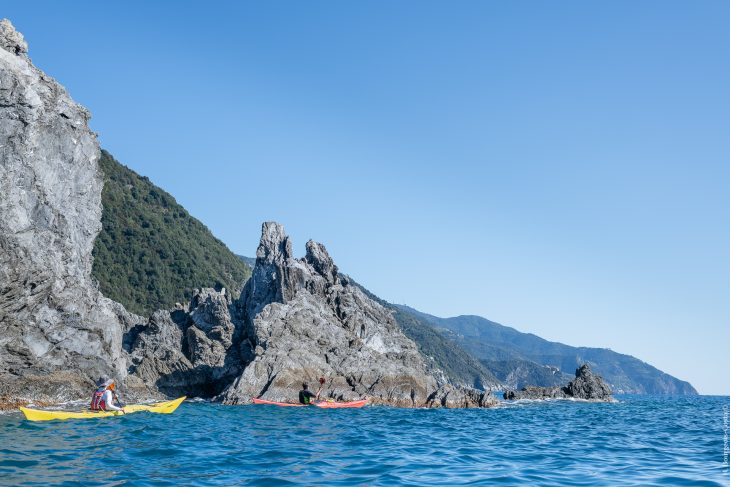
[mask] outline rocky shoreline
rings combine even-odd
[[[70,98],[64,87],[32,64],[24,37],[5,19],[0,22],[0,150],[2,159],[0,213],[0,410],[28,403],[45,405],[85,399],[100,376],[114,377],[128,401],[188,395],[230,404],[247,404],[255,397],[282,402],[296,402],[301,382],[316,383],[321,376],[325,378],[323,397],[344,402],[367,397],[371,403],[405,407],[489,408],[500,403],[490,392],[455,384],[414,341],[406,336],[390,310],[340,271],[322,243],[309,240],[304,257],[297,258],[282,225],[275,222],[264,222],[251,278],[244,285],[240,297],[233,297],[226,289],[196,288],[189,303],[155,312],[148,319],[129,312],[122,305],[103,296],[92,276],[92,248],[101,228],[103,178],[99,168],[100,147],[95,133],[89,127],[90,112]],[[565,387],[531,388],[504,393],[504,399],[576,398],[607,401],[612,391],[586,364],[576,371],[576,378]]]
[[[24,38],[7,19],[0,23],[0,149],[3,170],[0,174],[0,365],[0,404],[11,406],[26,402],[50,404],[86,398],[99,376],[114,377],[128,400],[185,395],[235,404],[248,403],[254,396],[276,401],[295,401],[301,382],[326,378],[323,397],[344,401],[367,397],[374,403],[406,407],[490,407],[498,402],[487,392],[449,384],[443,372],[422,356],[415,343],[404,335],[389,311],[341,274],[323,245],[309,240],[304,258],[294,258],[291,241],[280,224],[264,222],[253,274],[236,300],[224,289],[196,289],[189,304],[155,312],[147,319],[128,312],[122,305],[103,296],[92,276],[92,246],[101,228],[103,179],[98,166],[100,150],[96,135],[89,128],[90,113],[71,99],[63,87],[32,64]]]

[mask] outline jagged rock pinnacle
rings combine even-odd
[[[310,240],[306,245],[306,256],[300,260],[292,256],[291,243],[282,226],[272,221],[262,225],[262,234],[255,268],[241,295],[238,306],[243,312],[245,340],[241,355],[247,357],[246,347],[252,351],[251,361],[236,380],[218,398],[224,402],[234,404],[248,403],[253,396],[279,401],[296,401],[299,384],[304,381],[314,382],[321,376],[328,378],[322,396],[340,400],[352,400],[368,396],[373,402],[410,407],[433,406],[466,407],[493,405],[488,393],[445,386],[442,372],[430,369],[413,341],[405,336],[388,310],[365,294],[358,286],[338,277],[338,269],[324,245]]]
[[[305,261],[311,265],[315,270],[329,282],[336,282],[338,274],[338,269],[333,260],[328,253],[324,245],[309,239],[306,245],[306,252]]]
[[[262,226],[262,236],[256,254],[257,260],[260,259],[265,263],[270,264],[276,262],[280,263],[292,257],[292,246],[291,241],[284,231],[284,226],[276,222],[265,222]]]
[[[2,19],[0,22],[0,47],[13,54],[21,56],[27,54],[28,48],[27,44],[22,34],[16,30],[12,23],[7,19]]]

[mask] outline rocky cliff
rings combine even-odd
[[[153,387],[169,394],[185,394],[212,397],[229,404],[245,404],[255,397],[295,403],[302,382],[316,383],[319,377],[327,378],[322,397],[348,401],[368,396],[372,402],[409,407],[472,407],[493,405],[495,401],[488,393],[449,385],[440,370],[428,365],[413,342],[402,334],[389,311],[373,300],[342,276],[323,245],[312,241],[307,243],[305,258],[294,258],[291,241],[280,224],[269,222],[264,224],[252,277],[246,284],[238,301],[232,302],[226,294],[208,290],[198,293],[189,308],[155,313],[147,326],[129,334],[129,350],[133,365],[128,385],[133,388]]]
[[[444,346],[444,341],[422,323],[394,318],[392,309],[340,273],[323,245],[309,241],[303,258],[294,258],[291,241],[278,223],[264,223],[252,277],[246,284],[238,300],[221,287],[194,290],[191,303],[152,313],[148,320],[127,312],[123,306],[102,296],[92,276],[92,249],[101,228],[103,179],[99,170],[99,149],[95,134],[88,129],[89,112],[74,102],[57,82],[33,66],[27,54],[27,44],[8,20],[0,21],[0,308],[0,407],[16,402],[53,402],[86,397],[96,377],[114,376],[134,398],[187,394],[239,405],[254,397],[293,401],[302,381],[314,383],[321,376],[327,378],[323,396],[341,400],[368,397],[375,402],[404,406],[468,407],[493,405],[494,400],[488,393],[450,384],[442,370],[448,370],[450,381],[491,386],[496,378],[469,357],[448,357],[461,350]],[[151,184],[147,194],[160,196]],[[421,343],[420,350],[404,332]]]
[[[7,19],[0,22],[0,152],[2,156],[0,218],[0,402],[53,401],[84,398],[98,376],[114,376],[133,398],[184,394],[218,399],[231,404],[246,403],[254,396],[293,401],[302,382],[327,377],[325,397],[345,400],[367,396],[375,402],[406,406],[488,406],[495,400],[483,392],[448,385],[441,370],[426,363],[413,342],[402,334],[390,312],[364,294],[360,288],[341,276],[323,245],[309,241],[305,258],[293,258],[291,242],[279,224],[265,223],[252,277],[237,301],[224,289],[196,289],[189,305],[177,305],[172,310],[154,312],[147,321],[126,311],[123,306],[104,297],[92,278],[92,248],[101,229],[103,180],[99,168],[100,149],[94,133],[88,128],[89,113],[71,99],[62,86],[35,67],[27,56],[27,44]]]
[[[7,19],[0,22],[0,241],[0,398],[22,398],[51,401],[87,393],[91,380],[103,374],[123,379],[127,372],[122,350],[122,332],[140,319],[126,312],[123,307],[103,297],[91,280],[93,241],[100,230],[102,180],[97,167],[99,149],[95,134],[88,127],[89,113],[69,97],[64,88],[33,65],[28,56],[26,42]]]
[[[342,276],[323,245],[313,241],[306,242],[306,257],[298,259],[293,256],[291,241],[279,224],[265,222],[252,277],[244,288],[240,301],[247,346],[253,348],[254,358],[241,375],[220,397],[224,402],[233,404],[247,402],[254,396],[277,401],[294,401],[300,384],[304,381],[314,383],[320,375],[326,379],[324,397],[347,401],[367,396],[375,402],[411,407],[431,405],[462,406],[481,406],[490,404],[489,395],[469,389],[448,387],[441,371],[428,367],[413,341],[402,334],[391,313]]]
[[[134,396],[142,398],[159,395],[176,396],[184,395],[195,397],[211,398],[217,395],[240,374],[246,364],[251,358],[251,354],[240,354],[242,323],[230,295],[226,290],[203,289],[195,290],[193,298],[188,306],[179,305],[173,310],[155,312],[146,324],[137,326],[125,334],[125,351],[129,353],[130,374],[126,381],[126,390]]]

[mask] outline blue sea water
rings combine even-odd
[[[667,397],[619,396],[619,403],[603,404],[563,401],[515,403],[488,410],[415,410],[378,407],[359,409],[282,408],[274,406],[230,406],[188,401],[170,416],[142,413],[114,418],[36,423],[26,421],[18,414],[0,415],[0,485],[92,484],[103,485],[415,485],[665,485],[730,485],[730,473],[723,463],[724,438],[723,409],[730,406],[730,397]]]

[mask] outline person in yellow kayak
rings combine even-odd
[[[121,411],[123,415],[125,412],[123,408],[115,405],[114,402],[116,385],[113,379],[108,379],[100,378],[97,384],[97,388],[92,396],[90,408],[93,411]]]
[[[319,401],[319,396],[321,392],[323,385],[325,381],[322,377],[320,380],[320,387],[315,396],[310,390],[309,392],[307,383],[302,383],[302,389],[299,393],[299,403],[307,405],[312,404],[312,398]]]

